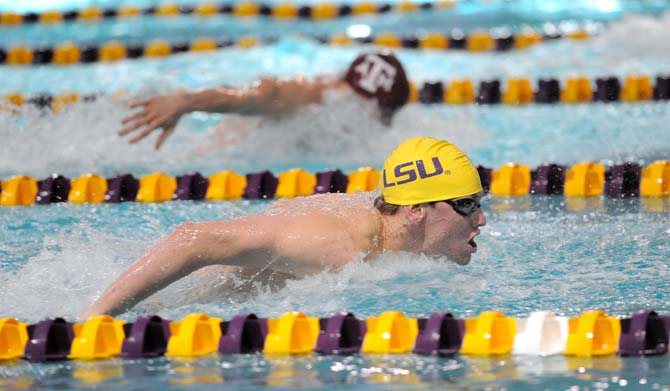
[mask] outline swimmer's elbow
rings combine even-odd
[[[209,233],[205,223],[191,222],[185,222],[179,224],[169,236],[166,240],[173,249],[173,253],[174,257],[181,260],[192,268],[197,268],[205,266],[211,261],[208,258],[207,243],[210,239],[211,234]]]
[[[265,115],[278,115],[290,113],[307,104],[319,102],[321,97],[321,88],[304,80],[281,80],[274,78],[265,78],[261,80],[258,89],[258,103]]]
[[[172,240],[184,244],[190,244],[195,243],[202,234],[203,230],[202,223],[192,222],[185,222],[178,224],[170,236],[170,240]]]

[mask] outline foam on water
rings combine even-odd
[[[3,297],[3,312],[10,313],[19,318],[37,321],[46,316],[67,316],[71,318],[88,305],[92,297],[92,293],[109,284],[118,274],[121,269],[119,258],[140,256],[146,243],[104,234],[83,224],[79,233],[49,235],[44,239],[40,253],[30,258],[20,270],[0,272],[1,289]]]

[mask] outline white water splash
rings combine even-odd
[[[15,271],[0,271],[0,295],[3,299],[2,310],[3,316],[9,316],[30,321],[36,321],[48,316],[63,316],[73,319],[75,315],[93,302],[94,297],[118,275],[128,257],[139,256],[145,250],[146,242],[104,234],[82,223],[78,233],[62,233],[45,237],[39,254],[30,258],[24,266]]]

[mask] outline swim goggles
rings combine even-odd
[[[466,217],[470,215],[480,208],[481,208],[481,204],[477,200],[469,198],[463,198],[465,199],[451,200],[445,200],[439,202],[444,202],[451,206],[457,213],[461,215]]]

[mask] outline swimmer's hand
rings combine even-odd
[[[135,143],[145,138],[155,130],[161,128],[162,132],[156,141],[155,148],[158,149],[174,131],[179,118],[188,111],[188,101],[186,92],[180,91],[170,94],[157,96],[144,100],[131,102],[129,107],[133,109],[140,108],[139,111],[123,119],[122,123],[125,127],[117,133],[120,136],[124,136],[139,130],[128,142]]]

